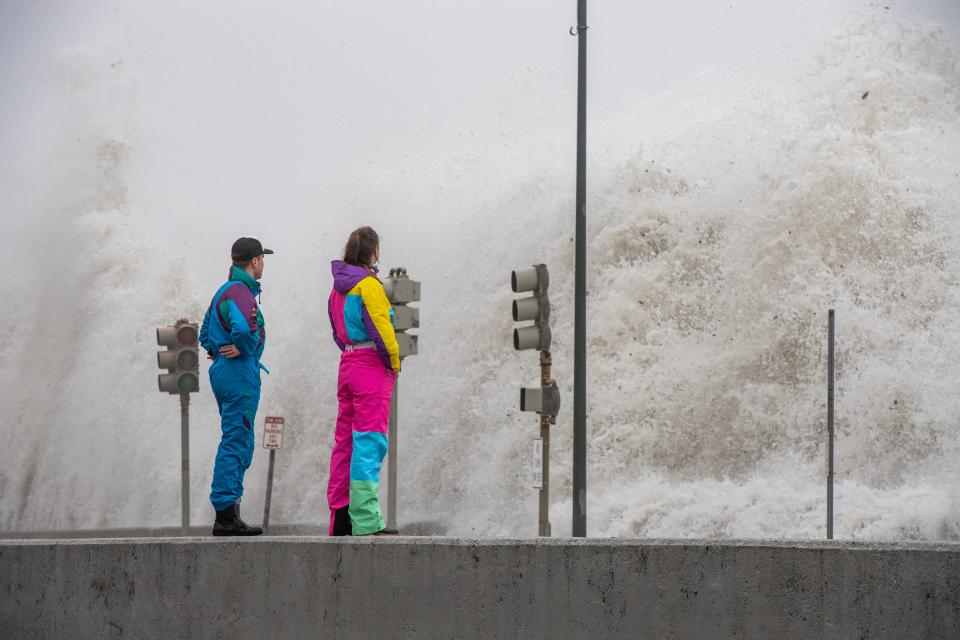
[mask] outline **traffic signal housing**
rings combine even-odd
[[[520,407],[521,411],[535,412],[543,416],[550,417],[554,424],[560,409],[561,404],[560,393],[554,381],[551,386],[543,386],[539,388],[521,388],[521,394]]]
[[[549,324],[550,312],[549,298],[547,293],[549,285],[549,273],[546,265],[542,264],[526,269],[512,271],[511,282],[512,290],[516,293],[532,292],[532,296],[513,300],[512,313],[515,322],[535,321],[533,325],[515,328],[513,338],[515,350],[536,349],[540,351],[549,351],[551,344],[551,333]]]
[[[421,294],[421,283],[409,278],[405,267],[391,269],[388,277],[383,283],[385,291],[394,311],[394,329],[399,346],[401,359],[418,354],[418,335],[406,333],[411,329],[418,329],[420,325],[419,308],[407,306],[413,302],[419,302]]]
[[[157,344],[168,348],[157,353],[158,367],[169,371],[158,376],[159,391],[174,394],[187,394],[199,391],[198,324],[181,319],[173,326],[157,327]]]

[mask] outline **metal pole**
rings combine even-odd
[[[551,526],[549,518],[549,461],[551,416],[540,415],[540,437],[542,441],[542,485],[539,495],[539,512],[538,535],[544,537],[551,537]],[[550,352],[541,352],[540,364],[541,368],[541,387],[546,387],[554,384],[551,378],[552,359]]]
[[[274,472],[276,449],[271,449],[269,456],[268,474],[266,492],[266,496],[264,509],[263,526],[263,530],[265,534],[268,532],[269,522],[269,517],[272,498],[272,491]]]
[[[182,535],[189,535],[190,517],[189,484],[189,411],[190,397],[188,393],[180,393],[181,415],[181,479]]]
[[[578,0],[578,19],[577,23],[578,47],[578,87],[576,209],[575,292],[574,381],[573,477],[573,509],[572,536],[585,537],[587,530],[586,503],[586,278],[586,61],[587,34],[586,0]]]
[[[388,441],[388,483],[387,524],[388,528],[397,528],[396,512],[397,508],[397,433],[398,411],[398,380],[395,380],[390,410]]]
[[[549,518],[549,462],[550,440],[550,418],[546,416],[540,416],[540,435],[542,442],[542,487],[539,493],[539,512],[538,535],[542,537],[551,537],[551,524]]]
[[[835,344],[835,311],[830,309],[828,315],[828,371],[827,420],[828,436],[827,459],[827,539],[832,541],[834,526],[834,442],[835,438],[834,419],[834,412]]]

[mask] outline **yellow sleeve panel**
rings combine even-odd
[[[393,314],[392,307],[379,280],[371,276],[364,279],[358,285],[364,306],[380,338],[388,353],[392,369],[396,372],[400,371],[399,345],[397,341],[393,323]]]

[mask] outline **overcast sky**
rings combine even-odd
[[[550,0],[308,2],[291,0],[269,2],[140,2],[3,0],[0,4],[0,147],[1,185],[42,171],[28,159],[57,126],[67,84],[97,94],[109,116],[124,120],[124,137],[134,150],[129,180],[133,203],[145,217],[170,216],[211,234],[225,214],[255,226],[264,215],[298,214],[343,201],[377,175],[448,156],[519,154],[553,145],[564,159],[573,145],[577,41],[566,32],[575,21],[575,2]],[[960,4],[952,0],[884,1],[850,0],[741,0],[673,2],[607,1],[590,3],[590,119],[595,145],[606,123],[628,115],[638,102],[692,87],[721,94],[749,82],[776,81],[806,63],[830,33],[851,16],[890,15],[935,19],[956,37],[960,32]],[[647,114],[647,126],[656,127],[655,115]],[[543,153],[530,161],[545,162]]]

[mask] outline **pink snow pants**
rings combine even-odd
[[[379,474],[386,451],[390,405],[395,378],[395,373],[386,369],[375,348],[342,353],[338,381],[338,413],[330,465],[330,475],[327,492],[328,504],[331,511],[329,534],[333,534],[335,510],[349,505],[355,535],[361,535],[381,530],[385,527],[376,494],[379,484]]]

